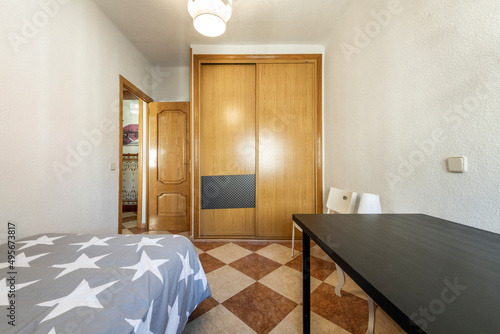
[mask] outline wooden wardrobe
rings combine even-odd
[[[292,227],[291,219],[293,213],[322,213],[322,146],[321,91],[322,74],[321,55],[268,55],[264,56],[226,55],[195,55],[193,64],[194,140],[194,237],[200,238],[287,239],[291,237]]]

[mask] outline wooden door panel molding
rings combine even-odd
[[[187,196],[183,194],[177,193],[163,193],[157,197],[158,204],[158,215],[161,216],[179,217],[183,217],[187,216],[187,207],[188,205],[187,200]]]
[[[191,210],[190,201],[191,182],[190,173],[190,131],[189,102],[163,102],[150,104],[149,127],[149,206],[150,230],[189,230]]]
[[[189,132],[188,115],[186,111],[178,110],[163,110],[157,114],[158,140],[158,156],[163,158],[158,160],[157,168],[158,172],[158,181],[166,185],[181,184],[187,181],[188,175],[188,166],[189,147],[186,147],[185,143],[189,142],[189,138],[186,138]],[[171,128],[173,123],[175,126]]]

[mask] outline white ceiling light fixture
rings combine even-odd
[[[232,0],[188,0],[188,9],[189,13],[193,19],[193,23],[196,30],[203,35],[210,37],[216,37],[222,35],[226,29],[226,22],[230,19],[232,10]]]

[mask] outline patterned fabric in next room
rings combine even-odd
[[[123,205],[137,205],[138,189],[138,154],[123,154],[123,184],[122,191],[123,201]]]

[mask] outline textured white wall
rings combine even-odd
[[[1,68],[0,89],[2,100],[0,107],[0,123],[2,127],[2,144],[0,148],[0,234],[5,234],[8,219],[17,222],[19,237],[37,233],[50,232],[118,233],[118,170],[110,171],[107,165],[111,162],[118,163],[119,141],[119,118],[118,113],[119,73],[150,94],[154,76],[147,68],[148,64],[144,58],[90,1],[47,0],[42,2],[30,1],[3,1],[0,5],[0,58]],[[84,132],[90,133],[93,139],[89,141]],[[79,152],[79,159],[68,152]]]
[[[273,45],[192,45],[193,56],[195,54],[324,54],[324,46],[320,45],[297,45],[287,44],[277,45],[271,44]]]
[[[487,230],[500,233],[500,3],[496,0],[464,1],[442,0],[397,1],[391,0],[362,1],[354,0],[332,33],[326,48],[325,75],[325,193],[328,187],[335,186],[362,192],[380,193],[383,212],[424,213]],[[470,170],[463,174],[453,174],[446,171],[445,158],[462,154],[469,158]]]
[[[189,73],[190,69],[189,66],[182,66],[178,67],[160,67],[160,69],[162,76],[158,84],[154,87],[153,98],[155,102],[179,102],[190,101],[189,91]]]

